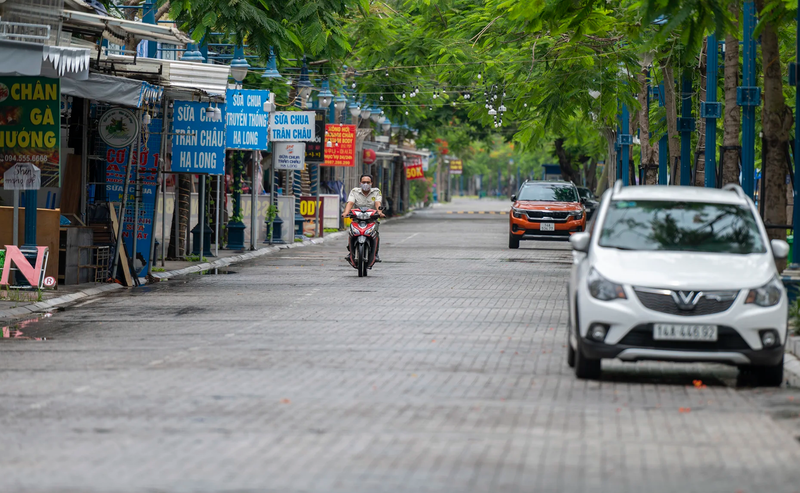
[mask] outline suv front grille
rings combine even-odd
[[[692,292],[683,291],[681,292],[643,288],[634,288],[635,293],[642,304],[648,309],[662,313],[680,316],[698,316],[715,314],[724,312],[732,306],[738,294],[738,291]]]
[[[551,220],[554,222],[562,222],[566,221],[569,216],[569,212],[551,211],[527,211],[527,213],[529,220],[539,222],[546,218],[550,218],[547,222]]]

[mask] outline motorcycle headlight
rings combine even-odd
[[[592,267],[587,280],[589,291],[592,297],[604,301],[609,301],[619,299],[628,299],[622,286],[608,280],[603,277]]]
[[[759,306],[766,307],[774,306],[779,303],[783,292],[783,287],[781,283],[777,278],[773,278],[765,285],[759,288],[750,290],[745,301],[746,304],[755,304]]]
[[[522,218],[526,216],[525,212],[519,209],[512,208],[512,213],[513,217],[518,218]]]

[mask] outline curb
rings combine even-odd
[[[229,257],[172,271],[151,273],[151,277],[161,280],[183,275],[221,267],[226,267],[232,264],[256,258],[282,250],[303,247],[310,245],[320,244],[326,241],[334,240],[342,237],[348,233],[340,231],[341,232],[331,233],[321,238],[314,238],[298,243],[275,245],[262,248],[242,254]],[[140,278],[140,281],[145,282],[145,278]]]
[[[42,313],[60,306],[70,305],[86,298],[97,296],[112,291],[123,289],[122,285],[114,283],[112,284],[104,284],[44,301],[4,310],[0,310],[0,320],[5,320],[9,321],[14,319],[26,317],[36,313]]]
[[[319,244],[347,236],[348,231],[340,231],[326,235],[322,238],[313,238],[305,240],[301,243],[296,243],[270,246],[238,255],[196,265],[172,271],[151,273],[153,278],[160,280],[210,269],[225,267],[235,263],[260,257],[281,250],[302,247]],[[45,312],[53,308],[70,305],[87,298],[124,288],[121,284],[112,283],[96,286],[44,301],[4,310],[0,310],[0,321],[9,321],[30,316],[32,314]],[[383,220],[384,224],[408,218],[414,215],[415,211],[411,211],[405,215]],[[140,284],[147,284],[146,278],[140,278]]]
[[[800,336],[789,336],[786,343],[784,366],[784,379],[790,387],[800,387],[800,359],[797,358],[800,356]]]

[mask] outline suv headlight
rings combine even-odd
[[[604,301],[608,301],[618,299],[628,299],[622,286],[603,278],[593,267],[588,276],[587,280],[589,291],[592,297]]]
[[[765,285],[759,288],[750,290],[745,301],[746,304],[755,304],[759,306],[766,307],[774,306],[779,303],[783,292],[781,283],[777,278],[773,278]]]
[[[576,210],[578,211],[573,211],[569,212],[568,217],[572,218],[579,219],[583,216],[583,211],[581,210]]]
[[[526,216],[525,212],[522,210],[514,208],[512,208],[512,213],[513,217],[518,218],[522,218]]]

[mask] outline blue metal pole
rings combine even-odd
[[[501,189],[502,175],[502,171],[498,169],[497,191],[497,195],[499,198],[502,194]]]
[[[718,55],[716,34],[712,33],[707,40],[707,74],[706,101],[703,105],[702,109],[703,115],[706,119],[705,171],[705,178],[704,183],[706,187],[712,188],[716,187],[716,122],[718,117],[721,116],[721,104],[717,102],[718,64]]]
[[[800,226],[800,194],[797,192],[800,187],[800,166],[797,165],[800,160],[800,85],[797,80],[797,68],[800,67],[800,7],[797,12],[796,51],[796,65],[793,67],[795,71],[795,96],[796,100],[795,119],[794,168],[794,176],[793,225],[793,238],[800,238],[797,233],[797,227]],[[792,248],[792,257],[790,260],[792,264],[800,264],[800,245]]]
[[[668,185],[668,134],[665,132],[661,137],[659,141],[659,164],[658,185]],[[663,82],[658,85],[658,95],[659,107],[665,107],[665,87]]]
[[[622,132],[620,136],[621,154],[620,152],[621,160],[620,164],[621,170],[621,178],[623,182],[623,186],[628,186],[630,183],[630,176],[629,155],[631,139],[629,125],[630,118],[629,111],[626,104],[622,103],[621,122]]]
[[[754,180],[755,140],[755,107],[760,103],[760,88],[756,87],[756,43],[753,37],[756,22],[754,1],[745,1],[743,9],[743,72],[742,87],[737,88],[737,102],[742,107],[742,176],[741,181],[743,190],[752,199],[754,195]]]
[[[679,119],[679,129],[681,136],[681,152],[680,185],[684,186],[693,185],[691,178],[692,176],[692,169],[691,136],[694,129],[694,120],[691,112],[692,100],[691,102],[692,88],[691,78],[688,70],[684,69],[682,72],[682,84],[681,91],[682,113]]]
[[[37,243],[36,235],[37,229],[37,212],[38,190],[26,190],[24,194],[25,209],[24,232],[24,242],[23,246],[30,247],[35,247]]]
[[[156,11],[156,6],[155,2],[151,0],[147,0],[144,5],[143,10],[143,23],[155,25],[156,23],[155,15]],[[151,40],[147,40],[147,58],[157,58],[158,46],[158,42]]]

